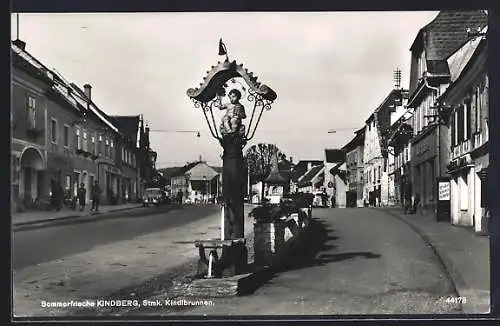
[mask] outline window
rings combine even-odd
[[[65,190],[69,191],[71,188],[71,176],[69,175],[67,175],[65,181]]]
[[[464,125],[465,127],[464,110],[465,112],[464,107],[465,106],[461,105],[457,108],[457,134],[458,132],[457,139],[457,145],[461,143],[465,138]]]
[[[55,144],[57,143],[57,120],[53,118],[51,118],[51,142]]]
[[[99,139],[98,152],[99,154],[103,154],[104,153],[103,144],[103,139],[102,135],[99,135]]]
[[[96,155],[96,147],[95,136],[92,136],[91,140],[92,142],[92,154]]]
[[[435,197],[436,187],[434,186],[435,176],[434,164],[434,160],[431,160],[429,163],[429,180],[430,180],[429,184],[431,185],[429,188],[429,197],[431,201],[433,201]]]
[[[472,114],[471,109],[471,99],[469,98],[465,100],[464,115],[464,136],[463,140],[467,140],[470,139],[471,133],[471,118]]]
[[[87,134],[87,132],[85,131],[83,131],[83,149],[86,153],[88,150]]]
[[[78,150],[79,150],[83,147],[81,147],[81,143],[80,130],[78,129],[76,129],[76,145]]]
[[[110,140],[106,139],[105,144],[105,156],[108,157],[110,156],[109,145],[109,141]]]
[[[121,155],[122,162],[123,161],[125,161],[125,150],[122,146]]]
[[[456,146],[457,138],[457,134],[456,117],[457,113],[456,110],[454,110],[451,116],[451,146],[452,148]]]
[[[481,89],[478,85],[478,87],[476,87],[475,98],[475,132],[480,132],[481,128],[481,115],[482,105],[483,107],[482,98]]]
[[[28,96],[27,113],[27,125],[28,129],[35,129],[36,127],[36,98],[32,96]]]
[[[68,125],[64,125],[63,138],[63,143],[64,147],[69,147],[69,127]]]

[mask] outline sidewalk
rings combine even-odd
[[[26,225],[71,218],[75,217],[95,215],[95,214],[119,211],[142,207],[142,205],[137,203],[127,203],[129,204],[115,205],[103,205],[99,207],[99,213],[91,212],[88,204],[83,212],[78,209],[74,210],[64,208],[58,212],[54,210],[46,211],[32,211],[20,213],[16,213],[12,215],[12,222],[13,226]]]
[[[490,245],[488,236],[480,236],[462,227],[454,226],[446,222],[437,222],[433,216],[416,214],[410,215],[404,215],[403,209],[395,208],[375,208],[381,209],[405,222],[411,227],[421,234],[422,238],[430,245],[439,257],[449,274],[455,284],[458,295],[466,300],[462,305],[464,313],[488,313],[490,309]]]

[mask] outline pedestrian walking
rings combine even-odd
[[[177,194],[177,202],[180,204],[182,204],[182,201],[183,195],[181,190],[179,190]]]
[[[413,208],[412,201],[412,195],[411,197],[412,192],[411,185],[409,182],[405,182],[404,191],[404,214],[411,214],[412,208]]]
[[[86,191],[84,183],[82,183],[81,182],[80,187],[78,190],[78,199],[80,207],[80,211],[83,211],[85,206],[86,195]]]
[[[99,211],[99,204],[101,192],[102,192],[97,180],[96,180],[92,188],[92,194],[91,192],[92,200],[92,209],[90,210],[97,212]]]
[[[421,199],[420,193],[417,193],[415,196],[415,198],[412,211],[413,214],[417,213],[417,209],[419,213],[422,214]]]

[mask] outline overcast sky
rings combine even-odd
[[[219,143],[211,137],[202,112],[194,108],[185,91],[189,88],[199,86],[210,67],[224,58],[218,55],[218,41],[221,36],[227,46],[230,60],[234,59],[258,76],[260,81],[275,90],[278,96],[270,111],[265,111],[254,139],[248,146],[257,142],[274,143],[295,161],[302,159],[323,159],[324,148],[339,148],[352,138],[352,128],[362,127],[365,121],[393,87],[393,70],[398,66],[402,71],[402,85],[407,88],[410,63],[409,48],[419,29],[432,20],[438,12],[415,12],[220,13],[21,14],[19,18],[20,39],[27,43],[26,49],[48,67],[56,69],[67,79],[81,86],[87,82],[93,86],[92,99],[108,115],[128,115],[143,114],[151,129],[182,130],[200,130],[201,138],[189,133],[151,133],[152,148],[158,152],[158,167],[181,165],[201,156],[211,164],[221,165],[221,149]],[[12,15],[12,38],[16,39],[16,18]],[[327,134],[330,129],[341,129],[335,134]],[[251,113],[251,106],[245,102],[247,114]]]

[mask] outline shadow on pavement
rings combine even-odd
[[[334,235],[335,231],[332,227],[327,226],[325,222],[317,219],[313,219],[310,228],[301,241],[291,248],[290,254],[286,255],[286,258],[281,261],[276,271],[280,273],[292,270],[296,270],[310,267],[319,266],[351,259],[357,258],[374,259],[382,256],[371,252],[350,252],[336,253],[335,251],[338,246],[334,242],[340,238]]]

